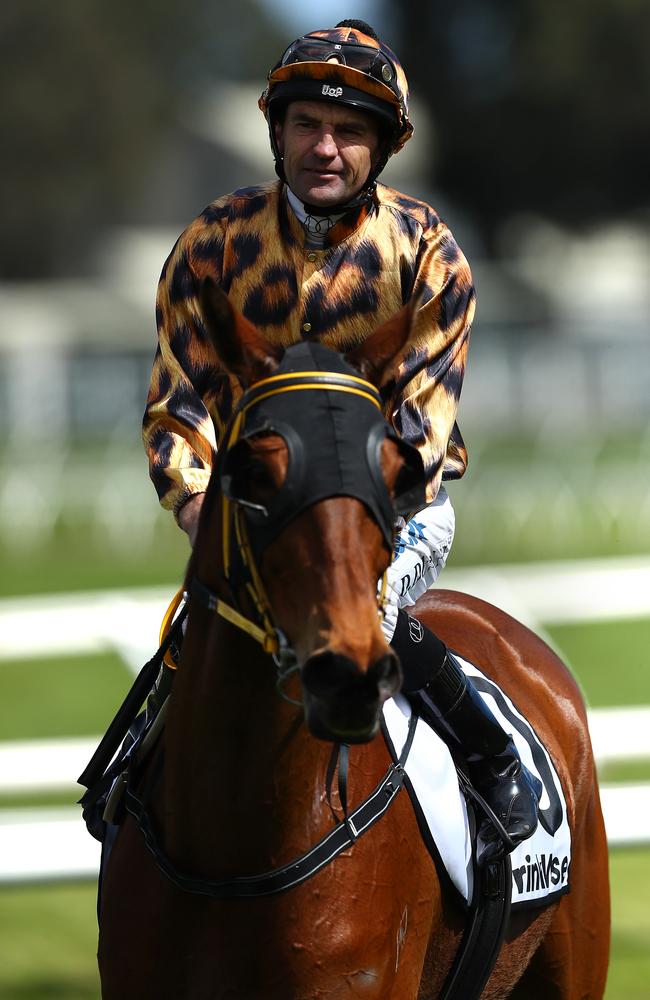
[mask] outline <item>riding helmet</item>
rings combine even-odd
[[[266,87],[258,103],[268,122],[270,139],[278,175],[284,180],[282,161],[277,145],[274,125],[283,109],[292,100],[328,100],[370,113],[379,120],[383,146],[383,154],[378,165],[371,173],[365,186],[372,186],[391,154],[398,152],[411,136],[413,129],[408,113],[408,84],[403,68],[390,48],[376,37],[371,28],[362,21],[342,22],[334,28],[313,31],[293,41],[269,73]]]

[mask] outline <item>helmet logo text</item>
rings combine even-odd
[[[343,89],[340,85],[339,87],[334,87],[327,84],[322,85],[322,94],[327,97],[341,97],[343,93]]]

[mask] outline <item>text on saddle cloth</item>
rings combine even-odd
[[[512,905],[514,909],[546,904],[569,890],[571,855],[571,837],[564,794],[558,775],[547,752],[530,725],[500,688],[472,664],[456,655],[460,664],[505,730],[512,734],[523,763],[541,780],[544,788],[540,804],[540,823],[533,836],[519,845],[511,854],[512,874]],[[466,903],[471,900],[473,889],[471,834],[465,800],[460,791],[454,763],[445,742],[420,718],[406,768],[406,786],[415,804],[424,838],[434,858],[439,857],[452,883]],[[399,754],[405,738],[411,713],[410,704],[399,694],[384,705],[385,736],[392,755]]]

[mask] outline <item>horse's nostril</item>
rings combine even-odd
[[[314,736],[318,738],[352,743],[367,742],[378,732],[381,715],[382,705],[399,690],[401,675],[398,658],[390,650],[380,657],[363,673],[352,659],[330,650],[325,650],[312,656],[303,667],[302,677],[307,725]]]
[[[378,682],[386,681],[395,677],[398,671],[398,662],[396,656],[391,653],[387,653],[378,660],[373,666],[372,671],[375,677]]]
[[[395,693],[401,682],[401,672],[398,658],[390,651],[380,657],[373,663],[365,674],[357,666],[352,659],[327,649],[310,657],[303,667],[302,678],[304,687],[315,697],[322,697],[330,695],[336,691],[364,690],[369,693],[376,687],[382,688],[382,693],[389,687],[389,694]]]
[[[343,656],[330,651],[324,651],[313,656],[306,662],[302,672],[302,679],[304,687],[315,697],[322,697],[334,690],[341,689],[355,683],[359,678],[359,671],[353,661]]]
[[[384,700],[396,693],[401,685],[402,677],[398,659],[391,651],[378,659],[369,672],[373,680],[378,686],[380,693]]]

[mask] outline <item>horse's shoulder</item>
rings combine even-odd
[[[591,758],[590,740],[585,703],[581,690],[572,673],[550,646],[523,624],[493,605],[473,596],[449,590],[435,589],[425,593],[412,610],[415,616],[442,638],[448,646],[474,665],[497,684],[529,722],[552,757],[564,787],[572,817],[591,795],[593,776],[587,765]]]
[[[586,710],[582,693],[574,676],[558,655],[544,640],[525,625],[501,609],[477,597],[452,590],[434,589],[425,593],[415,606],[414,613],[452,648],[497,682],[516,701],[531,706],[531,715],[552,713],[563,717],[565,729],[577,737],[587,734]]]

